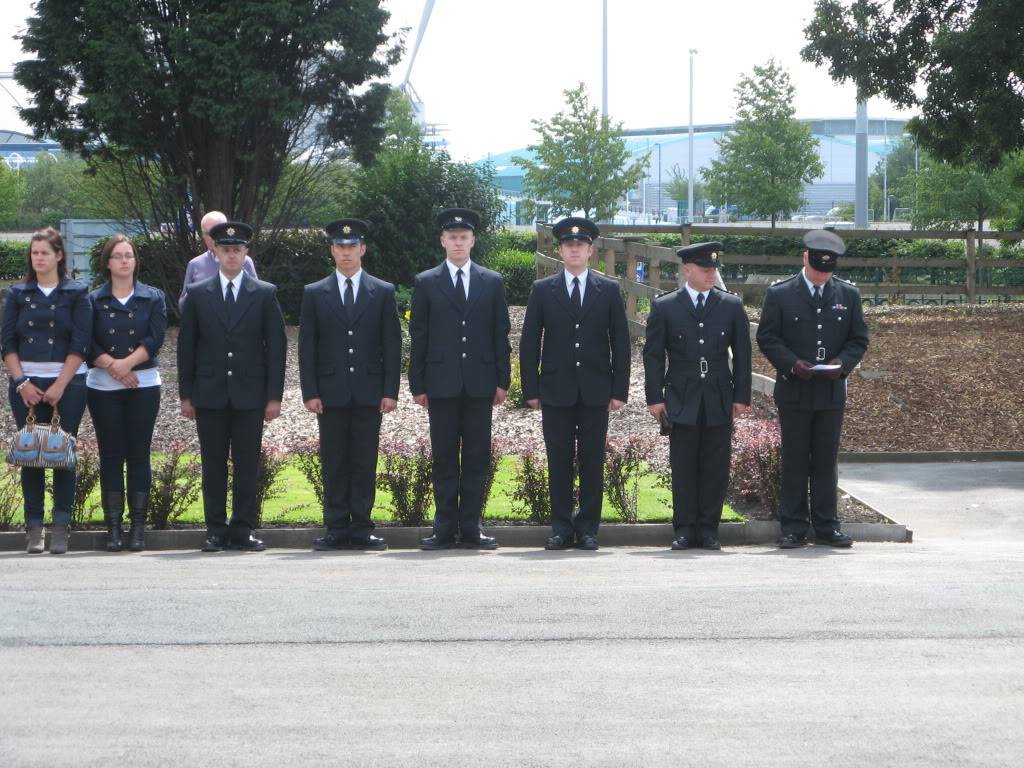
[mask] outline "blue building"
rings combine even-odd
[[[58,154],[62,151],[60,146],[55,142],[48,140],[41,141],[23,133],[7,130],[0,130],[0,156],[12,170],[17,170],[25,165],[35,164],[39,152],[45,152],[51,154]]]

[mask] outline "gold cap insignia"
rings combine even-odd
[[[574,234],[578,234],[580,230],[579,226],[573,226],[570,231]]]
[[[455,216],[454,219],[455,222],[462,222],[463,220],[464,219],[460,216]]]
[[[345,225],[342,230],[344,234],[350,234],[351,232],[351,228],[349,225]]]
[[[718,259],[718,253],[716,252],[712,252],[711,255],[711,260],[713,261],[717,261]]]
[[[236,232],[235,228],[231,227],[230,227],[226,229],[226,234],[230,236],[234,236]]]
[[[821,258],[822,261],[829,261],[831,258],[829,254],[822,254],[820,258]]]

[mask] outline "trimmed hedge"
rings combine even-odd
[[[25,241],[0,240],[0,280],[20,281],[24,276],[26,271],[27,259],[30,243]]]
[[[500,273],[504,279],[508,303],[517,306],[526,306],[532,284],[536,278],[535,255],[530,252],[515,250],[503,250],[490,253],[481,264],[486,267]]]

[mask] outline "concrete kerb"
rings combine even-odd
[[[601,525],[600,540],[602,547],[669,547],[673,537],[672,524],[611,524]],[[723,523],[720,527],[720,538],[723,545],[773,544],[780,536],[779,523],[772,521],[750,521],[745,523]],[[501,546],[520,548],[542,548],[551,531],[547,526],[489,526],[485,529],[488,535],[496,536]],[[147,550],[199,550],[203,543],[206,532],[201,529],[147,531],[146,546]],[[268,528],[259,530],[258,535],[269,548],[296,549],[311,549],[313,539],[323,534],[320,528]],[[908,542],[911,534],[903,524],[849,523],[842,526],[856,541],[875,542]],[[384,537],[391,549],[416,549],[420,539],[430,535],[430,528],[404,527],[381,527],[375,532]],[[70,547],[72,551],[104,550],[106,535],[104,531],[88,530],[72,532]],[[25,537],[22,531],[0,533],[0,551],[16,551],[25,548]]]
[[[1024,461],[1024,451],[1017,450],[993,451],[931,451],[909,452],[840,452],[838,459],[840,463],[922,463],[945,462],[987,462]]]

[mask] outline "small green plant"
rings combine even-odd
[[[520,449],[517,456],[518,460],[514,476],[514,485],[512,493],[513,508],[517,513],[525,514],[531,522],[546,525],[550,524],[552,516],[551,502],[549,492],[546,455],[533,445],[529,444]]]
[[[289,455],[282,451],[272,447],[262,446],[257,472],[256,494],[257,498],[257,527],[261,527],[264,506],[267,501],[278,497],[283,493],[284,489],[280,481],[280,474],[290,459]]]
[[[298,468],[312,489],[322,510],[324,503],[324,488],[319,439],[313,438],[291,444],[289,450]]]
[[[0,530],[11,530],[13,522],[21,505],[20,469],[5,463],[0,468]]]
[[[395,438],[381,440],[379,455],[383,460],[377,479],[378,488],[389,491],[392,497],[392,509],[396,524],[417,527],[425,524],[432,499],[431,466],[430,440],[420,439],[408,442]]]
[[[91,518],[98,508],[97,503],[89,504],[88,500],[100,479],[100,463],[96,445],[93,441],[77,440],[77,447],[76,481],[72,519],[73,527],[80,528],[88,524]]]
[[[149,524],[153,529],[166,529],[178,519],[198,499],[201,488],[201,468],[198,456],[192,452],[189,444],[180,441],[174,443],[153,463],[152,482],[148,512]]]
[[[606,451],[605,476],[605,487],[610,503],[625,523],[638,523],[639,482],[644,472],[645,463],[653,452],[653,443],[651,439],[637,435],[633,435],[625,438],[608,440]]]

